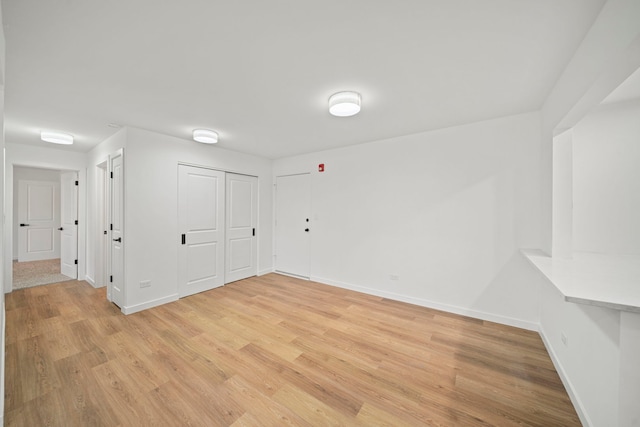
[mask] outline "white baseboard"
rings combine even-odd
[[[329,285],[395,300],[429,308],[435,309],[478,319],[502,324],[519,328],[539,332],[539,324],[537,323],[509,317],[461,307],[440,303],[433,301],[408,296],[369,288],[329,279],[316,277],[311,277],[311,280],[317,282]]]
[[[538,331],[555,368],[567,392],[581,422],[585,427],[589,427],[593,425],[587,414],[581,401],[575,391],[574,387],[564,369],[551,344],[547,338],[541,324]]]
[[[257,276],[262,276],[267,274],[272,273],[275,271],[273,268],[269,268],[267,269],[263,269],[265,270],[258,271]]]
[[[85,279],[92,287],[97,288],[95,289],[101,288],[106,286],[106,284],[100,285],[98,285],[94,279],[88,276],[86,276]]]
[[[121,311],[126,315],[135,313],[144,310],[172,302],[177,301],[179,298],[178,294],[174,294],[169,296],[157,299],[140,304],[131,306],[124,306]]]

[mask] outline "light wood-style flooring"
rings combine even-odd
[[[271,274],[230,284],[176,302],[127,316],[105,299],[105,288],[96,290],[84,282],[75,281],[14,291],[6,296],[6,323],[5,422],[7,426],[384,426],[568,426],[581,424],[538,334],[531,332],[284,276]]]

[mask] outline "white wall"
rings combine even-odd
[[[554,137],[553,144],[553,201],[552,244],[551,255],[555,258],[562,258],[571,259],[573,250],[572,241],[573,195],[573,176],[572,172],[573,156],[573,134],[572,130],[568,130]]]
[[[5,162],[4,119],[4,92],[5,58],[5,41],[3,27],[0,27],[0,212],[4,214],[5,210],[4,201],[4,166]],[[5,289],[4,260],[6,254],[4,244],[4,227],[0,226],[0,348],[5,349],[5,313],[4,292],[1,290]],[[0,354],[0,396],[4,396],[5,354],[3,350]],[[4,425],[4,399],[0,400],[0,425]],[[2,14],[2,6],[0,3],[0,23],[3,23]]]
[[[55,170],[24,167],[14,167],[13,192],[13,218],[18,218],[18,184],[20,180],[45,181],[60,184],[60,170]],[[13,239],[13,258],[14,260],[18,259],[18,237],[19,227],[17,220],[13,222],[13,234],[16,238]],[[56,200],[54,200],[55,206],[60,207],[60,193],[58,190]]]
[[[122,310],[127,314],[178,298],[178,248],[179,236],[177,212],[178,164],[183,163],[208,167],[220,170],[258,176],[259,184],[258,269],[261,274],[272,270],[272,162],[268,160],[190,141],[133,128],[129,128],[120,132],[117,138],[120,145],[125,145],[124,150],[125,213],[123,243],[125,254],[125,305]],[[91,153],[89,161],[91,170],[116,148],[116,144],[107,149],[101,145]],[[139,282],[150,279],[152,286],[140,289]],[[95,223],[95,211],[91,208],[91,224]]]
[[[573,191],[573,250],[613,254],[640,255],[640,100],[634,102],[606,105],[598,111],[588,115],[573,128],[573,174],[574,178]]]
[[[80,184],[78,195],[78,278],[83,279],[86,274],[86,254],[85,250],[86,234],[86,202],[87,186],[82,184],[86,182],[86,154],[43,147],[30,146],[6,143],[5,172],[5,196],[4,253],[11,254],[13,247],[13,176],[14,166],[25,166],[46,169],[53,169],[73,171],[78,171]],[[4,286],[5,292],[10,292],[12,280],[11,256],[4,256]]]
[[[548,350],[582,419],[585,426],[600,426],[605,427],[618,426],[619,414],[620,330],[620,311],[565,302],[564,298],[550,282],[540,277],[541,297],[540,330]],[[566,346],[562,341],[562,333],[568,338]]]
[[[311,275],[314,280],[423,305],[537,330],[538,315],[537,306],[538,298],[537,279],[518,252],[519,247],[539,247],[540,116],[532,113],[305,155],[281,159],[274,162],[274,176],[312,171]],[[325,163],[326,172],[317,173],[318,163]],[[390,275],[399,276],[399,280],[391,280]]]

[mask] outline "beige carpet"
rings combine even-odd
[[[35,286],[72,280],[74,280],[60,273],[60,259],[53,259],[49,260],[24,262],[13,261],[13,289],[20,289]]]

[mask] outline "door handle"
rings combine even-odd
[[[19,223],[20,227],[22,227],[29,226],[30,224],[21,223],[20,225]]]
[[[117,242],[121,242],[122,240],[120,237],[116,239],[113,239],[113,241]]]
[[[59,231],[63,231],[63,227],[59,227],[61,228],[58,228]]]

